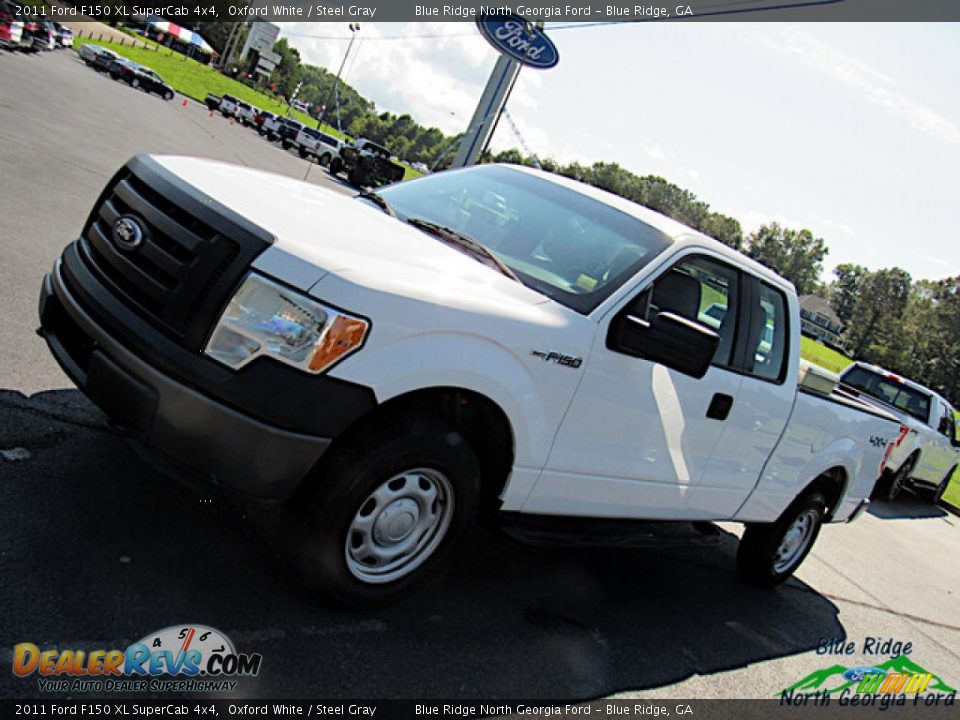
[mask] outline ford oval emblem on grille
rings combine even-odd
[[[112,236],[117,245],[126,250],[133,250],[139,247],[143,243],[144,235],[144,231],[141,225],[136,219],[126,216],[122,216],[115,221],[113,225]]]

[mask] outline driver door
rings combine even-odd
[[[741,316],[747,289],[743,274],[720,258],[705,253],[684,257],[647,287],[601,321],[583,379],[562,422],[544,470],[523,507],[523,512],[656,519],[732,517],[753,487],[728,487],[697,495],[699,507],[690,507],[690,498],[711,470],[711,462],[728,426],[726,421],[740,394],[744,376],[734,369],[738,337],[744,342]],[[646,319],[667,311],[716,332],[720,338],[711,364],[702,378],[692,377],[647,359],[628,354],[611,345],[612,325],[629,315],[631,320]]]

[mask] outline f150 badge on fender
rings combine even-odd
[[[556,364],[573,368],[579,368],[583,362],[582,358],[564,354],[554,351],[540,351],[535,349],[531,351],[531,355],[539,358],[545,362],[552,362]]]

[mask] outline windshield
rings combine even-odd
[[[856,365],[842,377],[843,382],[867,395],[908,414],[924,423],[928,422],[930,410],[930,396],[906,385],[893,378],[885,376]]]
[[[416,218],[448,227],[475,240],[507,265],[526,285],[581,313],[587,314],[671,243],[666,235],[639,220],[604,203],[540,177],[503,166],[478,166],[462,170],[442,172],[379,190],[402,219]]]

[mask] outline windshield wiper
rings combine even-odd
[[[451,245],[472,255],[483,264],[493,268],[515,281],[521,282],[518,276],[499,258],[484,246],[472,238],[451,228],[418,218],[407,218],[408,224],[426,232]]]
[[[370,201],[379,207],[384,212],[391,217],[396,218],[397,214],[393,208],[387,200],[378,194],[370,191],[365,191],[360,193],[359,193],[357,197]]]

